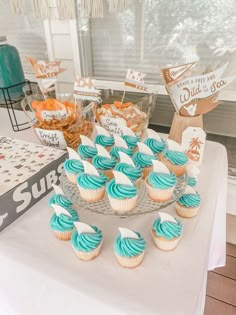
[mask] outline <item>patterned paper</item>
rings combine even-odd
[[[144,82],[144,78],[146,74],[130,69],[128,69],[125,82],[124,84],[127,86],[129,86],[140,90],[147,91],[147,87],[145,87]]]
[[[60,73],[64,71],[65,71],[65,69],[60,67],[61,61],[45,62],[47,61],[42,60],[38,60],[34,58],[30,57],[27,57],[27,59],[31,64],[33,68],[36,78],[46,78],[55,77]]]
[[[2,195],[13,188],[17,185],[22,183],[38,172],[50,163],[62,156],[65,152],[60,150],[41,145],[30,143],[23,141],[7,137],[0,137],[0,195]]]
[[[93,80],[89,78],[80,77],[76,76],[76,79],[74,83],[74,97],[78,99],[95,101],[99,101],[100,99],[100,90],[97,90],[95,87],[95,80]]]

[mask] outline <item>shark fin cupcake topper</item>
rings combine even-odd
[[[128,238],[139,239],[138,235],[136,233],[129,229],[121,227],[118,228],[121,235],[121,238]]]
[[[153,153],[151,149],[145,144],[141,142],[137,142],[137,145],[140,153],[146,154],[149,155],[153,155]]]
[[[115,146],[120,147],[127,149],[128,149],[128,147],[124,139],[123,139],[119,136],[118,135],[114,135],[114,140]]]
[[[113,172],[116,184],[120,184],[124,185],[133,186],[133,184],[129,178],[124,174],[118,171],[113,170]]]
[[[100,126],[96,125],[95,129],[96,128],[97,135],[101,135],[105,136],[110,137],[110,135],[108,131],[104,128]]]
[[[153,166],[153,171],[159,173],[170,174],[170,172],[168,168],[161,162],[157,160],[152,160]]]
[[[197,179],[200,172],[199,168],[197,166],[193,164],[189,164],[188,166],[187,164],[187,173],[189,177],[192,177]]]
[[[157,132],[153,130],[148,128],[146,131],[147,132],[147,136],[148,138],[152,138],[160,142],[161,142],[161,138]]]
[[[168,149],[174,151],[183,152],[182,148],[181,148],[180,144],[179,144],[176,142],[170,139],[167,139],[167,143]]]
[[[96,144],[97,152],[98,150],[98,155],[104,157],[111,159],[111,157],[108,151],[102,146],[98,144]]]
[[[187,185],[184,192],[184,195],[189,194],[196,194],[196,192],[193,187],[192,187],[188,185]]]
[[[88,175],[91,175],[100,176],[98,171],[97,170],[92,164],[87,161],[83,161],[84,169],[84,173]]]
[[[135,137],[136,136],[134,132],[128,127],[126,126],[122,126],[122,131],[124,136],[125,135]]]
[[[69,217],[73,217],[72,216],[66,209],[61,206],[56,204],[52,204],[52,206],[57,216],[61,215],[62,214],[63,214]]]
[[[54,190],[55,194],[63,195],[64,196],[65,195],[62,189],[57,185],[52,184],[52,186]]]
[[[162,223],[166,221],[170,222],[177,223],[175,218],[169,214],[164,212],[159,212],[159,215],[161,222]]]
[[[69,155],[69,159],[72,159],[77,160],[81,162],[81,159],[79,155],[76,151],[69,147],[67,147],[67,150]]]
[[[91,139],[83,135],[80,135],[81,140],[82,144],[82,145],[86,145],[92,147],[96,148],[95,147],[95,145]]]
[[[94,233],[96,233],[93,228],[89,225],[85,223],[81,222],[74,222],[74,224],[79,234],[88,233],[96,234]]]
[[[121,152],[118,152],[120,157],[120,162],[125,163],[134,167],[135,167],[135,165],[132,159],[128,155],[123,152],[119,151]]]

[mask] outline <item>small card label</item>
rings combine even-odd
[[[124,132],[122,128],[123,126],[127,127],[127,124],[125,119],[121,118],[115,118],[102,115],[101,117],[100,115],[100,120],[103,127],[109,132],[113,134],[122,135],[124,134]]]
[[[189,128],[185,129],[182,135],[182,143],[181,145],[183,150],[187,155],[191,162],[192,162],[197,165],[200,165],[202,161],[203,156],[206,137],[206,134],[202,128],[198,127],[187,127]]]
[[[43,119],[47,121],[52,119],[56,119],[63,120],[67,118],[68,116],[68,114],[66,110],[54,110],[56,111],[43,110],[42,112],[41,110],[41,115]]]
[[[43,144],[48,146],[62,149],[66,149],[67,147],[67,145],[64,137],[63,132],[56,130],[48,130],[37,128],[35,128],[37,135]]]

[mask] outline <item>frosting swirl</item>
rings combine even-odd
[[[157,157],[154,155],[149,155],[138,151],[134,154],[133,159],[133,160],[136,166],[140,166],[142,168],[150,166],[154,165],[152,163],[152,160],[157,160]]]
[[[100,173],[100,176],[93,175],[82,173],[77,177],[77,184],[83,188],[88,189],[95,190],[99,188],[103,187],[108,179],[104,174]]]
[[[95,139],[95,143],[98,144],[102,145],[104,147],[108,147],[113,145],[114,144],[114,140],[113,136],[108,136],[110,137],[103,135],[97,135]]]
[[[146,246],[146,241],[141,237],[140,233],[136,232],[137,236],[138,234],[139,239],[129,238],[121,238],[121,234],[119,233],[114,243],[114,249],[116,253],[120,256],[123,256],[127,258],[133,257],[141,254],[145,250]]]
[[[132,150],[137,146],[137,142],[141,141],[140,140],[140,138],[136,136],[123,135],[122,137],[125,141],[130,149],[132,149]]]
[[[78,160],[72,159],[67,159],[64,163],[64,167],[65,171],[69,172],[70,173],[77,174],[84,171],[84,167],[82,162]]]
[[[147,138],[144,142],[153,152],[154,154],[158,154],[162,152],[165,149],[166,145],[165,141],[162,138],[161,141],[157,141],[156,139],[152,138]]]
[[[111,158],[104,157],[98,155],[93,158],[92,163],[97,169],[105,170],[112,169],[115,165],[116,164],[116,160],[113,158],[109,159]]]
[[[92,158],[97,154],[97,149],[94,147],[86,145],[80,144],[80,146],[78,148],[78,152],[81,157],[85,159]]]
[[[178,203],[183,206],[188,207],[198,207],[200,204],[200,196],[197,192],[196,194],[185,194],[178,199]]]
[[[196,186],[197,182],[196,178],[192,177],[188,177],[187,184],[188,185],[192,187]]]
[[[71,208],[73,204],[66,196],[59,194],[54,194],[49,200],[49,205],[51,208],[52,204],[55,204],[61,206],[66,209],[66,210],[71,209]]]
[[[115,170],[119,171],[123,173],[127,176],[128,176],[130,180],[135,181],[142,176],[142,170],[140,166],[134,167],[133,166],[123,162],[120,162],[115,166]]]
[[[109,181],[106,187],[106,190],[108,194],[110,197],[122,200],[124,199],[131,198],[135,197],[137,194],[137,188],[136,186],[132,186],[120,184],[116,184],[114,177],[113,179]]]
[[[53,230],[62,232],[64,231],[68,231],[73,230],[75,221],[79,221],[79,217],[77,212],[75,210],[71,209],[70,208],[70,213],[72,216],[73,217],[66,216],[68,215],[61,214],[58,216],[54,213],[50,221],[50,226],[52,229]]]
[[[79,234],[77,230],[73,233],[71,238],[71,242],[73,246],[76,250],[86,252],[90,252],[97,248],[101,243],[102,241],[102,232],[95,226],[91,226],[94,230],[97,233],[83,233]]]
[[[168,150],[167,149],[164,153],[165,158],[173,164],[176,165],[185,165],[188,161],[187,155],[183,152]]]
[[[161,220],[162,219],[158,218],[154,221],[152,229],[155,232],[157,236],[163,237],[169,240],[173,239],[173,238],[181,236],[183,228],[182,229],[182,224],[180,220],[176,220],[176,223],[168,221],[161,222]]]
[[[121,152],[125,153],[130,156],[132,156],[133,152],[132,149],[128,148],[128,149],[126,148],[113,146],[110,152],[111,156],[116,158],[117,159],[121,158],[119,156],[119,152]]]
[[[176,185],[177,180],[175,174],[171,172],[170,173],[170,174],[155,172],[152,171],[148,176],[148,181],[151,186],[155,188],[162,189],[162,190],[170,188]]]

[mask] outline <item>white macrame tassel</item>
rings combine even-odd
[[[37,18],[44,19],[50,18],[50,12],[49,5],[47,0],[31,0],[32,9],[33,15],[34,16]]]
[[[103,0],[93,0],[91,13],[91,17],[103,17]]]
[[[74,19],[75,17],[75,0],[57,0],[57,6],[59,19]]]
[[[109,12],[112,13],[116,12],[118,10],[126,9],[128,7],[135,1],[133,0],[107,0],[109,5]]]
[[[13,14],[18,15],[22,15],[24,12],[24,1],[22,0],[11,0],[11,7]]]

